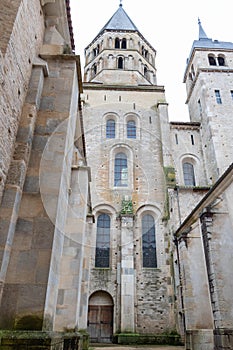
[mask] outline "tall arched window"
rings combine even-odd
[[[127,41],[124,37],[122,40],[121,47],[122,49],[126,49],[127,47]]]
[[[136,125],[135,121],[131,120],[127,122],[127,138],[131,138],[135,139],[136,137]]]
[[[123,57],[119,57],[118,60],[118,69],[123,69],[123,64],[124,60],[123,62]]]
[[[106,268],[110,267],[109,266],[110,248],[110,216],[106,214],[102,214],[98,216],[97,223],[96,247],[95,260],[95,267]]]
[[[145,78],[149,79],[148,78],[148,70],[147,66],[144,66],[144,74]]]
[[[128,184],[128,170],[127,157],[124,153],[120,152],[122,153],[117,153],[115,157],[114,176],[114,186],[119,187],[126,187]]]
[[[115,138],[115,120],[111,119],[109,119],[108,121],[107,119],[106,126],[106,138]]]
[[[155,231],[155,222],[153,216],[149,214],[147,214],[142,217],[142,240],[143,260],[143,267],[150,268],[156,268],[157,266],[156,248]]]
[[[209,63],[210,65],[215,66],[216,66],[216,60],[214,55],[209,55],[208,57]]]
[[[187,186],[195,186],[195,177],[193,164],[188,162],[184,162],[186,163],[183,163],[183,168],[184,184]]]
[[[225,60],[224,56],[218,56],[217,61],[218,59],[218,65],[221,66],[225,66]]]
[[[97,66],[95,63],[92,67],[93,74],[96,75],[97,73]]]
[[[116,38],[115,41],[115,48],[120,48],[120,42],[119,38]]]

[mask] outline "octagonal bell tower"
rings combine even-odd
[[[156,72],[155,63],[156,51],[142,35],[124,10],[121,3],[118,9],[85,50],[86,63],[85,68],[84,81],[108,84],[112,84],[113,81],[118,84],[137,85],[156,85]]]

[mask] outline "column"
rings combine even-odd
[[[134,260],[133,253],[134,249],[133,238],[133,215],[129,214],[121,215],[121,333],[133,333],[135,330],[135,320],[134,322],[135,314],[134,309],[135,287],[135,281]]]

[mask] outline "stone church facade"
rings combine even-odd
[[[169,122],[168,107],[164,87],[157,84],[156,51],[141,33],[121,5],[85,50],[85,66],[82,80],[79,56],[75,56],[69,0],[16,0],[12,6],[4,0],[0,15],[6,28],[0,43],[1,94],[0,117],[1,132],[0,197],[0,349],[19,346],[52,349],[87,349],[86,333],[92,342],[144,343],[177,341],[179,334],[187,350],[233,349],[232,248],[233,223],[232,186],[232,125],[231,121],[233,98],[232,76],[233,70],[233,44],[209,39],[199,21],[199,38],[193,42],[184,75],[190,122]]]

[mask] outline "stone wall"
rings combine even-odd
[[[35,58],[38,53],[42,43],[44,30],[44,19],[39,0],[23,0],[11,1],[3,0],[0,11],[2,34],[0,52],[0,93],[1,97],[0,110],[0,127],[1,133],[0,148],[1,152],[0,159],[0,202],[1,200],[4,186],[14,148],[14,143],[18,127],[23,105],[27,91],[33,63]],[[30,31],[27,30],[30,26]]]
[[[44,81],[43,90],[39,84],[36,85],[41,92],[40,106],[38,113],[32,114],[32,104],[25,105],[25,115],[17,136],[17,143],[20,147],[16,148],[15,159],[16,164],[25,155],[22,151],[27,145],[24,140],[30,140],[31,149],[28,148],[30,158],[27,169],[23,192],[21,187],[12,199],[13,186],[4,192],[4,205],[1,209],[2,220],[11,220],[8,231],[4,230],[5,243],[2,258],[2,272],[5,271],[5,283],[3,287],[0,318],[1,327],[5,329],[27,329],[29,321],[31,327],[38,330],[45,329],[54,330],[60,274],[61,257],[68,248],[62,250],[65,237],[69,190],[72,186],[70,181],[74,147],[74,138],[76,126],[78,102],[77,62],[75,56],[47,57],[49,69],[49,76]],[[84,222],[87,204],[87,186],[86,179],[81,187],[84,192],[83,201],[78,214]],[[64,330],[69,322],[63,315],[63,323],[58,322],[57,328]],[[34,86],[41,81],[35,73],[32,81]],[[65,297],[67,288],[70,292],[70,284],[65,287],[61,284]],[[77,289],[82,281],[75,286],[73,293],[77,295]],[[8,179],[14,185],[15,178],[13,176]],[[32,97],[32,89],[29,95],[29,101]],[[10,219],[8,214],[13,210]],[[34,108],[36,105],[36,100],[34,100]],[[34,122],[34,127],[29,124]],[[15,208],[11,208],[15,202]],[[73,330],[76,324],[74,320]]]

